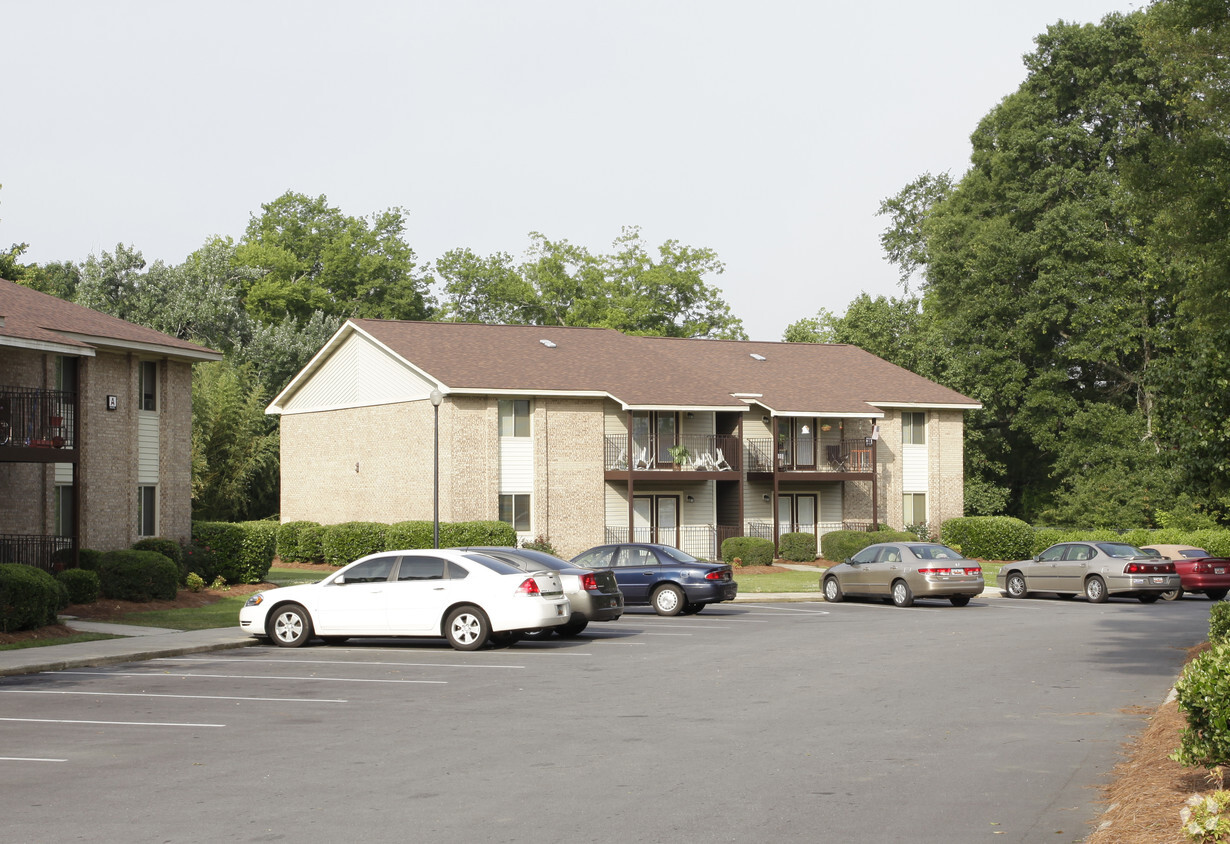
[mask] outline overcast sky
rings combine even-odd
[[[778,340],[788,324],[825,308],[840,314],[857,293],[898,295],[897,272],[882,256],[878,204],[924,171],[964,173],[976,122],[1025,79],[1021,56],[1033,49],[1033,38],[1057,20],[1085,23],[1147,5],[1119,0],[807,2],[511,0],[501,2],[358,0],[347,2],[153,2],[0,0],[4,37],[0,58],[3,123],[0,141],[0,245],[27,242],[25,261],[82,260],[123,243],[177,265],[214,234],[240,238],[251,215],[287,190],[328,197],[330,204],[358,217],[396,205],[408,209],[407,241],[424,263],[455,247],[523,255],[531,230],[605,253],[624,225],[639,225],[651,247],[669,239],[716,250],[727,268],[713,279],[754,340]]]

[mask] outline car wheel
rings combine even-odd
[[[1225,598],[1227,594],[1227,590],[1223,589],[1215,589],[1213,590],[1206,590],[1205,594],[1211,601],[1219,601]]]
[[[1105,583],[1100,576],[1094,575],[1087,580],[1085,586],[1085,594],[1088,601],[1092,603],[1106,603],[1108,600],[1108,596]]]
[[[913,605],[914,601],[914,597],[910,588],[904,580],[896,580],[892,586],[892,600],[894,604],[899,607],[909,607]]]
[[[457,650],[470,651],[479,649],[486,643],[490,635],[490,626],[486,617],[480,609],[472,606],[463,606],[454,610],[447,616],[445,624],[445,635],[450,645]]]
[[[829,577],[824,580],[823,587],[823,593],[826,602],[837,603],[842,601],[844,597],[843,591],[837,577]]]
[[[509,647],[522,639],[524,631],[502,631],[500,632],[491,632],[489,639],[495,648]]]
[[[706,604],[704,603],[687,603],[682,611],[682,614],[687,615],[691,615],[700,613],[705,608]]]
[[[321,638],[327,645],[335,645],[342,644],[348,641],[350,637],[342,636],[327,636]]]
[[[682,612],[686,603],[683,591],[678,586],[667,584],[658,588],[652,595],[652,606],[657,614],[663,616],[676,616]]]
[[[569,621],[555,629],[561,636],[570,637],[574,637],[580,634],[588,626],[589,620],[584,616],[578,616],[574,614]]]
[[[1156,603],[1161,597],[1160,593],[1153,593],[1151,594],[1147,594],[1139,595],[1138,598],[1141,603],[1148,604]]]
[[[289,604],[279,608],[267,623],[267,633],[275,645],[282,647],[301,647],[312,637],[312,625],[310,616],[302,606],[295,604]]]
[[[1160,596],[1163,601],[1174,601],[1180,599],[1185,594],[1183,588],[1178,588],[1178,589],[1162,592]]]
[[[556,628],[550,627],[523,631],[523,638],[529,640],[545,640],[551,638],[556,631]]]
[[[1023,575],[1018,572],[1013,572],[1007,576],[1005,583],[1005,590],[1008,597],[1018,599],[1027,597],[1028,593],[1026,581]]]
[[[952,605],[956,607],[963,607],[969,604],[972,596],[966,595],[953,595],[949,597]]]

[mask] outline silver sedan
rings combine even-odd
[[[1110,596],[1137,597],[1142,603],[1154,603],[1166,592],[1181,588],[1181,582],[1174,563],[1164,557],[1124,543],[1104,541],[1070,542],[1054,544],[1032,559],[1006,564],[997,574],[997,585],[1011,598],[1025,598],[1032,592],[1051,592],[1067,598],[1083,593],[1091,603],[1105,603]]]
[[[943,544],[920,542],[896,542],[869,545],[842,563],[827,569],[820,583],[827,602],[839,602],[846,596],[865,596],[891,599],[897,607],[910,607],[916,598],[946,598],[955,606],[964,606],[984,589],[981,563],[964,558],[959,552]]]

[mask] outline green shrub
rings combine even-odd
[[[1213,528],[1192,532],[1185,541],[1193,545],[1204,549],[1214,556],[1225,557],[1230,557],[1230,530],[1222,528]]]
[[[176,597],[179,579],[178,568],[173,561],[158,552],[148,551],[121,550],[103,553],[98,572],[102,595],[109,598],[142,602],[153,600],[172,600]]]
[[[559,554],[547,537],[541,535],[537,535],[534,540],[522,543],[521,547],[525,549],[534,550],[549,554],[553,556],[559,557]]]
[[[515,547],[517,543],[516,531],[511,524],[501,521],[471,521],[467,522],[442,523],[440,527],[440,547],[493,546]]]
[[[774,558],[774,546],[772,540],[756,537],[744,537],[730,537],[722,542],[721,553],[723,562],[734,565],[734,559],[741,559],[741,566],[767,566],[772,565]]]
[[[94,603],[99,597],[101,588],[99,575],[95,571],[90,571],[79,569],[68,569],[58,573],[55,577],[67,591],[69,604],[85,604]]]
[[[1179,748],[1169,757],[1187,767],[1212,767],[1230,765],[1230,675],[1230,644],[1220,644],[1196,657],[1187,664],[1175,687],[1179,709],[1185,713],[1187,725],[1182,731]]]
[[[278,526],[276,536],[276,554],[283,562],[312,562],[311,552],[312,548],[304,548],[301,541],[304,530],[311,525],[320,526],[313,522],[300,520],[285,523]]]
[[[79,549],[78,554],[78,567],[85,570],[92,571],[96,571],[103,552],[91,549]]]
[[[838,563],[848,559],[860,550],[870,545],[883,542],[915,541],[915,536],[909,532],[886,530],[869,532],[861,531],[840,530],[827,532],[820,538],[821,555],[824,559],[833,563]]]
[[[51,574],[35,567],[22,564],[0,564],[0,631],[5,633],[36,628],[56,623],[58,610],[67,605],[67,590]]]
[[[793,562],[810,563],[816,560],[817,553],[816,534],[801,532],[784,533],[779,539],[779,553],[782,558]]]
[[[259,583],[263,581],[271,565],[276,548],[277,523],[269,521],[251,521],[239,523],[211,522],[193,522],[193,542],[198,546],[208,548],[213,557],[213,578],[222,577],[228,583]]]
[[[211,547],[190,543],[182,548],[183,566],[185,572],[184,581],[186,585],[191,577],[195,576],[206,582],[211,581],[216,575],[216,559]]]
[[[940,536],[943,543],[960,551],[964,557],[988,560],[1020,560],[1033,556],[1034,529],[1024,521],[1011,517],[991,516],[987,517],[962,517],[951,519],[943,523]]]
[[[1210,614],[1208,640],[1213,645],[1230,644],[1230,602],[1220,601],[1212,603]]]
[[[311,522],[306,524],[299,530],[299,554],[304,562],[319,563],[324,562],[323,541],[325,530],[325,526]]]
[[[342,566],[366,555],[388,549],[385,543],[388,526],[380,523],[355,521],[332,525],[326,527],[322,544],[325,562],[335,566]]]
[[[1194,792],[1185,802],[1185,806],[1180,810],[1180,819],[1184,833],[1189,840],[1203,844],[1213,844],[1230,840],[1230,791],[1218,790],[1205,796]]]
[[[185,582],[186,587],[193,593],[200,593],[205,587],[205,580],[198,574],[194,572],[190,572],[187,576]]]
[[[160,538],[145,538],[138,541],[131,546],[132,550],[154,551],[162,554],[178,565],[181,563],[181,547],[179,543],[172,540]]]
[[[434,526],[433,521],[403,521],[387,526],[385,550],[427,549],[432,547]]]

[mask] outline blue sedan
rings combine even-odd
[[[661,616],[699,613],[707,604],[733,600],[738,592],[730,565],[699,560],[673,547],[648,543],[624,543],[599,546],[588,550],[572,559],[572,563],[580,568],[614,571],[625,605],[649,605]]]

